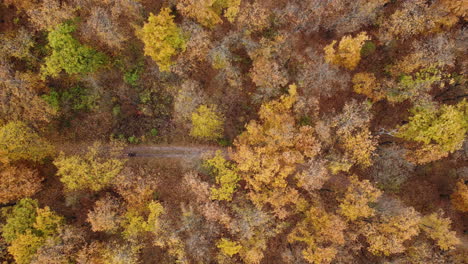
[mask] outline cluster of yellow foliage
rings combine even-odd
[[[224,15],[228,20],[228,21],[233,23],[239,11],[241,0],[182,0],[176,5],[183,15],[194,19],[201,24],[206,27],[213,28],[217,24],[222,23],[222,18],[221,20],[220,16],[224,9]]]
[[[345,197],[341,200],[340,209],[340,213],[350,220],[353,221],[361,217],[369,217],[375,215],[375,210],[369,206],[369,203],[374,203],[383,193],[377,189],[367,180],[359,181],[356,175],[350,178],[351,182],[346,192]]]
[[[231,257],[239,252],[242,248],[242,247],[238,242],[229,240],[230,239],[223,238],[222,239],[218,241],[217,246],[221,251],[222,253]]]
[[[19,121],[12,121],[1,127],[0,128],[0,154],[1,162],[6,163],[22,160],[29,160],[35,162],[40,162],[47,157],[52,156],[55,152],[54,147],[32,129],[24,123]]]
[[[276,213],[282,217],[287,216],[282,208],[290,203],[297,203],[299,199],[298,191],[288,186],[286,178],[296,172],[296,166],[317,155],[320,149],[320,145],[313,135],[314,128],[307,126],[297,127],[292,108],[297,99],[296,86],[292,84],[289,89],[289,95],[284,95],[280,99],[269,102],[262,105],[259,113],[260,121],[251,121],[246,127],[246,131],[241,134],[234,143],[237,149],[233,156],[238,165],[238,170],[247,183],[251,200],[259,207],[268,203],[272,205]]]
[[[214,157],[205,161],[205,165],[213,172],[215,176],[216,182],[219,186],[219,188],[211,187],[211,199],[231,201],[233,195],[236,190],[240,178],[237,173],[235,166],[229,162],[222,156],[221,151],[217,151]]]
[[[439,213],[434,213],[429,215],[422,218],[420,225],[421,229],[427,233],[430,238],[434,239],[439,247],[443,250],[447,250],[454,249],[456,244],[460,244],[460,240],[456,236],[456,231],[450,231],[451,222],[450,218],[445,218]]]
[[[409,140],[418,142],[423,145],[406,157],[411,161],[421,164],[433,161],[445,157],[449,154],[461,148],[466,134],[468,131],[468,101],[464,100],[455,105],[442,105],[439,109],[431,107],[416,107],[411,110],[413,114],[408,123],[400,127],[396,136]]]
[[[152,232],[156,235],[160,235],[161,229],[160,216],[165,213],[165,209],[159,202],[151,201],[147,206],[149,213],[146,218],[139,212],[135,210],[130,210],[126,213],[122,222],[122,227],[125,229],[122,233],[125,238],[131,241],[138,241],[138,237],[145,232]]]
[[[359,103],[353,99],[351,102],[345,104],[342,113],[336,116],[332,123],[332,126],[337,128],[336,132],[338,141],[344,151],[344,157],[339,161],[335,161],[333,165],[333,170],[338,171],[342,170],[347,171],[351,165],[359,165],[365,168],[371,166],[374,153],[377,146],[377,137],[372,134],[369,129],[371,116],[369,110],[371,105],[366,101]]]
[[[91,146],[86,154],[82,156],[80,155],[66,156],[62,152],[53,164],[58,168],[57,175],[61,177],[60,179],[65,185],[67,189],[72,191],[75,190],[90,189],[94,191],[98,191],[107,186],[120,172],[123,169],[124,161],[112,158],[106,159],[99,157],[99,145],[95,144],[92,148]]]
[[[354,38],[349,35],[343,37],[340,41],[336,50],[335,48],[336,40],[332,41],[332,43],[328,45],[324,48],[325,54],[325,58],[326,62],[342,66],[352,71],[359,64],[361,57],[361,49],[365,41],[370,39],[365,32],[361,32]]]
[[[375,102],[380,100],[384,98],[384,95],[381,89],[381,85],[377,82],[375,75],[372,73],[362,72],[354,75],[353,79],[352,79],[354,91],[359,94],[362,94],[373,100]]]
[[[305,243],[307,247],[302,252],[303,256],[308,262],[316,264],[331,263],[338,251],[337,246],[345,243],[343,231],[346,229],[346,224],[337,216],[332,214],[328,214],[324,209],[312,207],[306,212],[304,219],[296,225],[292,231],[288,236],[288,240],[290,243],[297,242],[301,242]]]
[[[224,130],[224,117],[217,111],[217,107],[214,105],[209,106],[201,105],[192,114],[191,120],[192,122],[192,126],[190,134],[193,137],[205,140],[215,140],[223,137]]]
[[[343,146],[350,159],[355,163],[360,165],[364,167],[369,167],[372,163],[372,155],[376,148],[377,144],[377,140],[372,135],[367,126],[356,132],[354,134],[350,132],[342,135],[343,142]]]
[[[145,45],[144,50],[145,55],[150,56],[158,65],[162,71],[169,71],[169,69],[172,64],[171,57],[186,49],[186,38],[183,32],[174,22],[174,16],[170,14],[170,8],[165,8],[156,16],[151,13],[148,19],[148,22],[140,29],[136,31],[137,36],[142,40]]]
[[[11,210],[10,214],[5,214],[6,218],[6,223],[2,228],[2,236],[11,244],[8,248],[8,252],[14,257],[15,263],[22,264],[29,264],[39,248],[44,245],[47,239],[52,238],[58,233],[59,229],[64,223],[64,218],[51,211],[49,207],[39,208],[37,201],[27,198],[19,201]]]
[[[403,211],[395,215],[383,215],[378,223],[367,224],[364,230],[364,234],[367,238],[367,240],[370,245],[368,250],[375,255],[383,255],[387,256],[394,254],[405,252],[405,247],[403,243],[419,233],[419,225],[421,217],[413,208],[405,208]]]

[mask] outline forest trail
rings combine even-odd
[[[226,152],[223,148],[215,146],[199,145],[190,146],[170,145],[152,145],[142,146],[136,145],[138,146],[129,146],[124,149],[124,155],[130,158],[136,158],[140,157],[149,158],[147,157],[162,158],[185,159],[201,158],[203,154],[208,153],[213,153],[218,150]]]
[[[129,158],[133,159],[140,158],[153,158],[168,159],[185,160],[202,159],[206,153],[213,153],[219,150],[223,152],[226,157],[228,156],[227,148],[210,145],[199,145],[163,144],[145,145],[129,145],[123,148],[119,157],[124,158]],[[81,155],[85,153],[89,147],[93,146],[93,143],[87,142],[88,143],[81,142],[83,143],[72,143],[56,144],[57,152],[63,152],[69,155]],[[104,144],[99,147],[106,149],[110,149],[112,145]]]

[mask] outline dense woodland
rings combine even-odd
[[[308,263],[393,264],[468,263],[468,111],[467,0],[1,0],[0,13],[0,263],[37,264],[217,264],[304,264]]]

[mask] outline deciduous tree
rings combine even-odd
[[[174,117],[176,121],[182,125],[187,125],[190,121],[192,113],[201,105],[207,100],[207,96],[201,88],[200,83],[193,80],[188,79],[183,82],[180,87],[174,100]]]
[[[113,187],[131,207],[138,208],[145,205],[154,198],[154,194],[157,187],[158,178],[154,176],[158,173],[157,172],[146,168],[141,166],[129,167],[131,166],[127,166],[113,179]]]
[[[32,260],[31,264],[41,264],[45,263],[52,264],[62,264],[76,261],[76,255],[79,250],[86,245],[87,239],[85,230],[81,228],[77,228],[73,226],[66,225],[61,227],[58,235],[53,237],[47,238],[45,242],[37,251]]]
[[[0,128],[0,152],[3,156],[4,162],[13,162],[21,160],[29,160],[35,162],[41,162],[46,158],[52,156],[55,152],[53,146],[24,123],[19,121],[12,121],[1,127]]]
[[[95,202],[94,209],[88,212],[87,221],[91,224],[91,228],[94,232],[101,231],[112,233],[116,231],[119,226],[121,219],[121,213],[123,213],[122,202],[115,198],[108,195]]]
[[[112,181],[120,172],[123,169],[124,161],[116,158],[104,158],[99,155],[99,144],[95,144],[94,146],[90,147],[85,155],[78,155],[66,156],[63,152],[54,161],[54,165],[58,168],[57,174],[60,178],[61,181],[69,191],[77,190],[90,189],[94,191],[98,191],[108,186]]]
[[[17,166],[8,166],[3,168],[0,173],[0,203],[6,203],[28,197],[30,197],[41,189],[42,185],[41,186],[42,177],[40,177],[39,172],[24,165],[19,165]]]
[[[239,10],[239,6],[242,0],[203,0],[199,1],[195,0],[180,0],[176,7],[181,11],[181,13],[186,16],[194,19],[201,24],[206,27],[213,28],[217,24],[222,23],[220,16],[224,9],[224,15],[230,22],[234,22],[235,19]]]
[[[8,250],[13,256],[18,264],[26,264],[30,263],[37,251],[45,242],[49,238],[58,234],[60,228],[63,224],[64,218],[51,211],[49,207],[39,208],[36,200],[27,198],[21,200],[15,205],[11,211],[3,215],[6,217],[6,223],[2,230],[2,236],[11,244],[8,248]]]
[[[392,254],[402,253],[406,249],[403,243],[419,233],[419,224],[421,217],[413,208],[404,208],[396,212],[385,212],[380,217],[379,221],[371,223],[365,226],[364,230],[363,230],[369,244],[368,250],[375,255],[383,255],[388,256]]]
[[[217,151],[214,157],[205,161],[205,166],[209,168],[215,177],[216,182],[219,187],[211,187],[211,198],[218,200],[224,200],[231,201],[232,197],[238,186],[237,182],[240,180],[240,176],[237,174],[237,170],[234,164],[231,163],[225,159],[220,151]]]
[[[31,122],[34,124],[50,122],[52,118],[57,112],[41,98],[39,94],[45,91],[46,87],[37,74],[30,72],[21,72],[13,70],[12,65],[0,60],[0,119],[5,122],[21,120]]]
[[[220,249],[222,253],[231,257],[239,252],[242,248],[242,247],[238,242],[229,240],[230,239],[223,238],[222,239],[218,241],[217,246]]]
[[[237,149],[233,156],[241,175],[246,182],[251,200],[258,206],[262,206],[266,204],[271,204],[278,215],[284,217],[288,214],[284,211],[284,207],[291,203],[298,203],[299,196],[296,190],[288,186],[287,177],[295,173],[296,166],[317,155],[320,149],[320,145],[313,135],[313,128],[309,126],[297,127],[292,109],[297,99],[296,86],[291,84],[288,95],[284,95],[280,99],[263,104],[259,112],[260,120],[251,121],[246,127],[246,131],[241,134],[234,143]]]
[[[325,58],[326,62],[342,66],[352,71],[359,64],[361,57],[361,49],[365,41],[370,39],[365,32],[361,32],[354,38],[349,35],[343,37],[340,41],[337,49],[335,48],[336,40],[332,41],[332,43],[328,45],[324,48],[325,54]]]
[[[253,61],[250,73],[252,80],[258,88],[258,90],[254,96],[254,100],[264,102],[273,98],[280,94],[280,88],[284,87],[288,82],[288,73],[282,63],[284,59],[279,54],[281,49],[285,44],[285,36],[278,36],[272,41],[263,38],[261,41],[262,46],[249,53],[249,55]]]
[[[461,243],[457,237],[455,231],[451,231],[451,222],[450,218],[444,218],[441,212],[435,213],[425,216],[421,220],[420,226],[422,230],[426,232],[429,237],[436,241],[437,245],[443,250],[453,249],[456,245]]]
[[[30,60],[34,59],[33,55],[32,55],[30,50],[35,44],[32,34],[23,28],[19,28],[14,32],[8,32],[2,35],[0,39],[0,58],[3,57],[8,58],[12,57],[20,59]]]
[[[346,103],[343,109],[342,113],[338,114],[332,121],[332,126],[336,128],[337,139],[338,143],[344,151],[345,157],[348,160],[363,167],[368,167],[372,164],[372,160],[377,144],[377,138],[371,134],[369,130],[371,117],[370,109],[370,105],[365,102],[358,103],[357,101],[353,100]]]
[[[60,24],[72,18],[76,9],[64,2],[57,0],[44,0],[34,8],[28,9],[27,12],[30,22],[36,27],[40,30],[51,30]]]
[[[464,100],[456,105],[443,105],[437,109],[436,107],[426,107],[416,106],[411,110],[412,114],[408,123],[400,127],[398,131],[397,136],[404,139],[418,142],[422,146],[406,157],[417,163],[427,163],[445,157],[449,154],[461,148],[468,129],[468,101]]]
[[[156,16],[150,12],[148,20],[141,29],[136,30],[137,36],[142,40],[145,46],[144,51],[145,55],[150,56],[158,65],[162,71],[169,71],[169,69],[172,64],[171,58],[180,52],[185,50],[187,38],[182,31],[174,22],[174,16],[170,14],[170,8],[165,8]]]
[[[451,196],[451,201],[453,206],[458,210],[464,212],[468,212],[468,187],[464,182],[463,180],[459,180],[461,181],[457,182],[456,187],[454,191]]]
[[[392,192],[398,192],[402,184],[408,179],[416,166],[405,159],[406,150],[395,144],[393,144],[387,147],[383,147],[379,148],[376,154],[377,157],[371,169],[372,170],[371,174],[375,180],[376,186],[385,191]]]
[[[63,70],[69,74],[88,73],[96,71],[105,62],[106,58],[104,54],[99,52],[88,46],[82,44],[71,35],[76,30],[76,26],[69,22],[68,22],[57,25],[53,30],[49,31],[48,37],[48,46],[51,53],[45,60],[45,64],[42,66],[41,71],[44,77],[50,76],[55,77]]]
[[[344,196],[339,206],[340,208],[340,213],[345,216],[348,220],[353,221],[359,218],[363,217],[365,218],[373,216],[375,214],[375,210],[371,207],[370,208],[370,203],[375,203],[382,193],[377,189],[367,180],[360,181],[356,176],[351,176],[350,183]]]
[[[192,115],[191,119],[192,123],[192,126],[190,134],[193,137],[205,140],[214,140],[218,139],[222,137],[224,132],[224,118],[218,111],[215,105],[206,106],[208,105],[200,105]]]
[[[112,18],[109,11],[101,7],[98,7],[91,10],[90,18],[86,21],[85,30],[84,30],[86,34],[91,34],[99,39],[103,43],[107,45],[112,48],[119,50],[123,49],[123,44],[128,38],[123,34],[118,26]]]
[[[324,209],[312,207],[305,213],[305,218],[297,224],[288,236],[288,240],[290,243],[297,242],[301,242],[305,243],[306,247],[302,252],[304,258],[310,263],[318,264],[321,263],[331,263],[338,251],[337,247],[345,242],[343,231],[345,230],[346,226],[345,222],[335,215],[327,213]]]
[[[383,99],[384,95],[381,89],[381,85],[377,82],[375,75],[372,73],[362,72],[354,75],[353,79],[352,79],[354,91],[357,93],[366,95],[367,97],[371,99],[375,102],[380,100]]]

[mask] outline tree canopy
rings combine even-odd
[[[57,26],[48,33],[48,44],[51,54],[46,58],[44,66],[41,69],[43,76],[49,76],[56,77],[62,70],[69,74],[88,73],[96,71],[99,67],[105,63],[106,57],[103,53],[99,52],[88,46],[82,44],[73,37],[72,33],[76,30],[76,26],[70,22],[66,22]]]
[[[173,62],[171,60],[173,56],[186,49],[186,44],[187,38],[184,33],[174,22],[174,16],[170,14],[171,10],[168,8],[163,8],[157,16],[152,13],[151,12],[148,18],[148,22],[146,22],[142,28],[137,30],[137,35],[143,42],[145,46],[144,51],[145,55],[150,56],[158,65],[162,71],[168,71]]]
[[[54,148],[46,139],[42,137],[25,123],[20,121],[12,121],[0,127],[0,153],[2,156],[2,162],[5,163],[13,162],[21,160],[29,160],[35,162],[41,162],[46,158],[52,156],[55,152]]]

